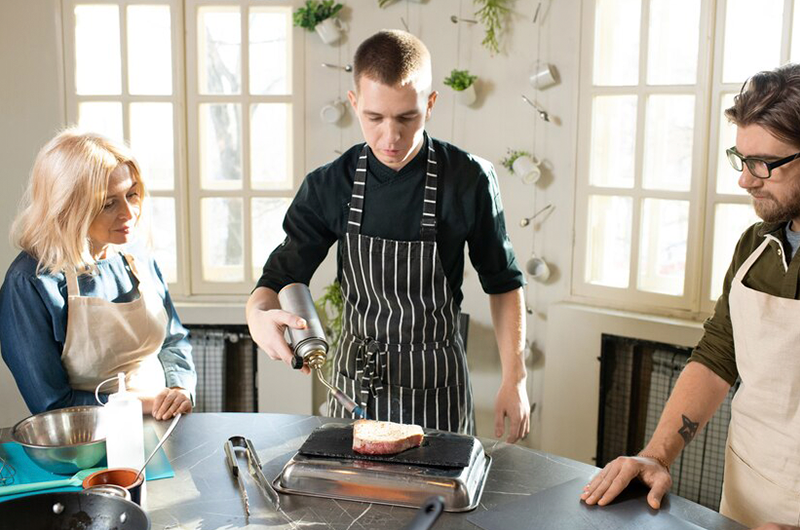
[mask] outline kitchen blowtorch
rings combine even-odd
[[[306,326],[303,330],[287,327],[289,342],[294,354],[292,362],[292,368],[299,369],[306,365],[314,371],[319,381],[330,390],[334,398],[349,412],[362,419],[368,418],[366,411],[347,395],[327,381],[322,373],[322,368],[327,358],[329,346],[323,327],[317,312],[308,286],[301,283],[292,283],[282,288],[278,294],[278,300],[282,310],[286,311],[302,318],[306,321]]]

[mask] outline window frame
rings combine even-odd
[[[570,299],[581,303],[696,319],[712,313],[716,302],[710,298],[714,248],[715,210],[718,204],[750,204],[749,196],[717,192],[717,166],[719,151],[729,146],[720,146],[722,100],[725,95],[739,92],[742,83],[722,83],[727,0],[701,0],[697,77],[695,85],[646,85],[650,0],[642,0],[640,27],[640,47],[638,84],[634,86],[593,86],[595,14],[596,0],[583,0],[576,169],[573,262],[571,278]],[[690,202],[684,292],[681,297],[641,291],[636,286],[641,224],[641,199],[646,198],[687,198],[671,192],[642,189],[642,172],[647,96],[651,94],[668,94],[691,93],[695,95],[695,121],[691,187],[687,197]],[[607,94],[629,94],[638,96],[635,152],[634,187],[630,189],[592,187],[589,182],[593,96]],[[631,232],[631,250],[629,284],[626,289],[590,284],[584,280],[588,247],[588,200],[591,195],[616,195],[634,198]],[[793,8],[800,8],[800,0],[784,0],[780,64],[785,64],[790,55],[792,40]]]
[[[640,19],[640,47],[637,85],[623,86],[593,86],[595,15],[595,0],[584,0],[579,96],[578,143],[575,204],[575,229],[572,280],[572,298],[586,303],[599,303],[621,308],[630,308],[635,305],[639,310],[686,313],[699,310],[696,302],[699,286],[700,249],[703,242],[702,225],[699,221],[704,192],[700,176],[705,167],[706,144],[704,140],[709,114],[705,96],[708,85],[708,37],[713,28],[709,21],[710,0],[702,0],[699,19],[697,76],[695,85],[647,85],[647,77],[650,0],[642,0]],[[692,172],[689,191],[648,190],[643,188],[642,175],[647,101],[649,95],[694,95],[694,138],[692,154]],[[689,216],[686,263],[683,295],[676,296],[637,290],[642,201],[646,198],[687,200],[689,204]],[[591,139],[592,109],[594,97],[604,95],[635,95],[637,99],[636,131],[634,169],[634,184],[632,188],[595,187],[589,183]],[[585,280],[588,237],[588,202],[591,195],[602,195],[631,197],[633,201],[630,247],[631,251],[628,287],[620,288],[591,284]]]
[[[304,175],[303,95],[304,35],[290,27],[289,36],[292,75],[290,95],[253,95],[249,93],[249,39],[247,10],[251,7],[287,7],[293,11],[297,0],[185,0],[187,20],[192,20],[186,27],[186,47],[187,79],[186,102],[187,106],[189,179],[190,225],[198,235],[192,238],[191,259],[191,292],[197,295],[213,295],[248,294],[254,288],[258,278],[250,278],[252,267],[252,224],[251,203],[253,198],[293,198]],[[197,13],[200,6],[239,6],[241,19],[242,64],[241,93],[234,95],[201,95],[196,83],[198,79],[197,62]],[[205,103],[223,103],[234,102],[241,105],[242,151],[242,188],[237,190],[205,189],[201,187],[199,165],[199,105]],[[291,103],[292,157],[290,171],[291,187],[281,190],[254,190],[250,184],[250,106],[259,103]],[[243,202],[242,216],[243,222],[243,251],[244,282],[211,282],[203,279],[201,199],[208,198],[241,198]]]
[[[130,142],[130,104],[140,102],[170,102],[173,106],[173,132],[174,186],[172,190],[147,190],[150,197],[172,197],[175,202],[177,281],[168,283],[172,298],[177,301],[216,301],[239,300],[247,296],[259,278],[251,278],[252,262],[252,222],[249,205],[253,197],[276,197],[292,199],[305,175],[304,100],[305,35],[290,24],[288,38],[290,48],[291,94],[281,96],[249,95],[248,68],[248,19],[246,15],[250,7],[284,7],[293,12],[301,2],[294,0],[61,0],[61,21],[64,39],[64,66],[66,117],[69,124],[78,124],[80,103],[85,101],[100,102],[121,102],[123,110],[122,123],[124,141]],[[121,91],[119,95],[86,96],[77,94],[76,80],[75,9],[76,5],[113,5],[119,8]],[[229,96],[200,96],[197,84],[197,9],[201,6],[239,6],[242,25],[242,94]],[[128,90],[127,8],[132,5],[164,5],[170,7],[172,60],[172,95],[130,95]],[[202,190],[200,186],[197,120],[199,103],[237,98],[242,107],[242,137],[243,175],[242,188],[238,190]],[[249,109],[252,104],[278,101],[291,103],[290,123],[292,156],[289,171],[291,186],[281,190],[252,190],[249,184],[250,149],[249,142]],[[210,282],[202,280],[202,231],[200,221],[200,200],[205,196],[242,198],[243,204],[244,282]]]

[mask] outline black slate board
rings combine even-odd
[[[394,455],[363,455],[352,451],[353,435],[352,424],[329,423],[319,427],[311,433],[298,451],[301,455],[352,459],[440,467],[466,467],[470,464],[473,448],[477,440],[470,436],[434,430],[426,430],[422,445]]]
[[[491,511],[487,511],[469,516],[468,521],[485,530],[539,529],[558,530],[595,530],[612,528],[616,530],[701,530],[701,527],[663,511],[666,506],[667,497],[662,504],[662,512],[650,508],[646,501],[647,489],[637,484],[632,484],[612,503],[603,507],[587,505],[579,499],[584,485],[588,483],[588,478],[578,478],[554,487],[546,489],[523,499],[500,506]]]

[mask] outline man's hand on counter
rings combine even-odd
[[[528,434],[530,429],[530,407],[524,377],[519,383],[503,382],[497,394],[495,405],[495,437],[499,439],[503,436],[505,429],[505,417],[509,418],[509,426],[507,443],[514,443]]]
[[[605,466],[591,481],[584,489],[581,499],[590,505],[596,504],[602,506],[609,504],[624,490],[633,479],[637,478],[650,488],[647,498],[648,504],[655,509],[659,509],[663,497],[671,487],[672,481],[669,471],[655,459],[641,456],[633,457],[623,457],[617,458]]]

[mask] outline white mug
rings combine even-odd
[[[525,155],[523,155],[516,158],[512,165],[512,170],[514,174],[519,176],[525,184],[532,184],[538,181],[541,176],[540,162],[536,156],[532,157]]]
[[[526,263],[526,271],[531,278],[540,282],[544,282],[550,277],[550,270],[548,265],[545,260],[533,254]]]
[[[326,44],[330,45],[338,41],[341,37],[342,32],[347,30],[346,24],[336,17],[332,17],[324,20],[316,25],[314,29],[323,41]]]
[[[336,100],[329,103],[322,107],[320,114],[321,120],[325,123],[333,124],[338,122],[344,114],[345,109],[342,100]]]
[[[552,65],[546,63],[540,64],[537,63],[529,77],[529,81],[532,87],[539,90],[545,89],[556,84],[555,69]]]

